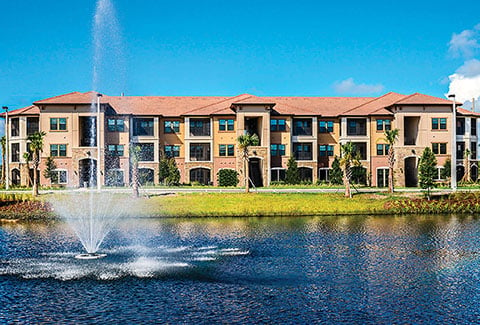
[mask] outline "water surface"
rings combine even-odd
[[[203,219],[124,219],[106,238],[102,249],[109,257],[96,261],[80,261],[72,258],[83,249],[74,234],[65,224],[10,224],[0,226],[0,322],[111,322],[226,323],[238,322],[259,323],[395,323],[441,322],[472,323],[479,321],[480,291],[479,281],[480,221],[474,217],[433,216],[421,217],[374,217],[235,218]]]

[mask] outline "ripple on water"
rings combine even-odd
[[[0,260],[0,275],[9,275],[18,276],[26,279],[45,278],[51,278],[64,281],[86,278],[92,278],[100,280],[112,280],[129,277],[146,278],[153,278],[173,274],[178,275],[182,270],[195,268],[205,262],[212,262],[224,256],[247,255],[248,251],[237,248],[218,248],[214,246],[208,247],[209,251],[204,247],[197,248],[189,246],[169,247],[163,246],[156,248],[136,245],[132,246],[122,246],[115,249],[108,249],[103,252],[108,254],[106,258],[95,260],[75,260],[76,252],[51,252],[43,253],[37,258],[17,258],[6,260]]]

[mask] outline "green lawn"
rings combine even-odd
[[[375,214],[384,213],[385,203],[393,199],[389,196],[366,194],[356,195],[351,199],[346,198],[340,193],[251,193],[191,193],[185,194],[181,193],[176,195],[158,196],[153,196],[140,202],[140,216],[177,216],[181,217],[224,216],[278,216],[323,215],[368,214]]]

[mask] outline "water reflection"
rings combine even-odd
[[[224,321],[246,320],[264,322],[292,321],[299,322],[323,321],[328,322],[419,322],[473,320],[478,316],[474,302],[478,302],[480,295],[478,285],[480,223],[476,217],[433,216],[386,217],[381,216],[339,217],[162,219],[123,219],[106,239],[103,250],[109,257],[93,263],[76,261],[71,257],[82,249],[74,233],[63,223],[41,224],[7,224],[0,227],[0,282],[10,291],[30,286],[24,279],[45,279],[110,282],[109,286],[135,286],[138,279],[150,279],[141,287],[152,291],[142,292],[142,299],[158,300],[158,292],[170,292],[169,301],[176,301],[182,312],[171,319],[190,320],[195,315],[203,321],[225,309],[237,313],[220,319]],[[93,282],[81,282],[85,288],[100,290]],[[121,304],[120,298],[114,295],[111,299]],[[189,310],[193,304],[202,308]],[[169,314],[169,309],[162,309],[163,313]],[[49,283],[55,289],[60,285]],[[25,297],[25,304],[32,303]]]

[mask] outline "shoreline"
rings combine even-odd
[[[259,217],[263,218],[276,217],[335,216],[355,216],[435,214],[471,214],[480,213],[480,192],[460,192],[452,194],[443,194],[429,201],[417,194],[397,193],[391,195],[383,193],[364,193],[355,195],[352,199],[346,198],[340,193],[193,193],[178,193],[170,195],[159,194],[132,200],[136,207],[135,218],[232,218]],[[22,195],[21,199],[14,199],[7,201],[1,201],[0,212],[0,224],[40,221],[48,222],[61,220],[48,202],[51,194],[33,198]],[[125,194],[118,194],[118,198],[124,199]]]

